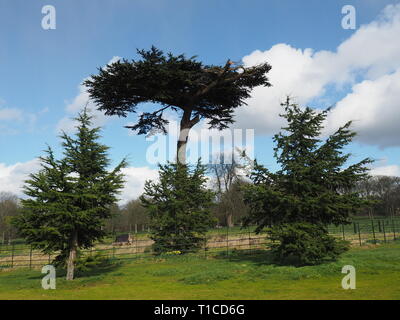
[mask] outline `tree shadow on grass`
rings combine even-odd
[[[119,268],[122,264],[122,262],[120,261],[111,261],[98,266],[93,267],[83,271],[77,270],[74,277],[79,278],[94,277],[101,276],[114,271]],[[63,270],[63,276],[66,276],[66,270]]]
[[[104,275],[108,273],[110,273],[116,270],[122,265],[122,261],[111,261],[113,262],[104,263],[103,265],[97,266],[94,267],[84,271],[76,270],[75,273],[74,279],[93,277],[96,277]],[[57,278],[65,278],[66,276],[66,269],[59,267],[60,268],[56,268],[56,274]],[[28,279],[33,280],[43,279],[44,275],[46,274],[42,274],[39,269],[37,275],[35,275],[29,276]]]
[[[264,266],[268,265],[273,266],[286,266],[299,267],[310,266],[305,264],[300,263],[298,258],[294,257],[290,257],[283,260],[277,260],[270,250],[264,249],[258,249],[254,250],[235,250],[228,252],[222,252],[218,253],[215,257],[217,259],[221,259],[228,260],[232,262],[241,263],[251,263],[257,266]],[[330,263],[336,260],[326,260],[318,264]]]
[[[268,250],[263,250],[259,249],[257,250],[235,250],[228,252],[230,253],[224,252],[220,252],[215,255],[215,259],[227,260],[238,263],[250,262],[256,265],[278,265],[274,258],[273,254]]]

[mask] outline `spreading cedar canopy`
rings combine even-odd
[[[99,75],[92,75],[84,84],[88,89],[90,96],[95,102],[100,110],[107,115],[116,115],[122,117],[127,117],[128,113],[137,112],[138,105],[142,103],[153,103],[145,106],[150,110],[142,110],[135,125],[126,127],[142,134],[161,132],[166,133],[167,120],[164,111],[169,110],[175,111],[180,116],[180,134],[177,144],[177,162],[184,164],[186,160],[186,146],[188,138],[189,130],[201,120],[206,118],[210,128],[224,129],[234,122],[234,110],[238,107],[243,105],[255,86],[271,86],[266,75],[272,69],[269,64],[265,63],[250,67],[236,64],[229,59],[224,66],[205,65],[194,57],[187,58],[184,54],[175,56],[171,53],[166,54],[153,46],[150,50],[138,50],[139,60],[124,60],[116,62],[99,69]],[[160,105],[155,109],[154,104]]]

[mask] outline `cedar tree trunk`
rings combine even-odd
[[[67,273],[66,280],[73,280],[74,278],[74,271],[76,258],[77,254],[78,240],[77,230],[76,232],[75,230],[72,236],[70,249],[69,256],[67,264]]]
[[[183,115],[180,124],[180,128],[179,137],[177,143],[177,164],[181,164],[184,165],[186,164],[186,155],[187,145],[189,134],[190,129],[196,124],[200,121],[200,120],[199,116],[197,116],[192,119],[191,120],[191,115],[192,111],[190,110],[186,110]]]

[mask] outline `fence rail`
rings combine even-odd
[[[327,229],[331,235],[348,241],[354,246],[361,246],[365,244],[376,244],[400,239],[400,219],[386,219],[372,220],[364,219],[355,221],[351,224],[338,226],[331,226]],[[195,252],[202,254],[206,257],[221,252],[225,252],[229,255],[234,250],[246,250],[250,251],[264,248],[268,241],[264,233],[256,234],[251,229],[236,231],[232,231],[229,227],[211,232],[208,236],[206,240]],[[132,240],[129,244],[102,243],[97,245],[93,248],[80,251],[85,255],[98,254],[102,256],[122,260],[135,259],[154,256],[152,249],[153,241],[149,238],[142,235],[134,234]],[[0,245],[0,269],[21,268],[36,268],[52,262],[56,254],[49,255],[33,249],[29,245],[19,244],[10,244],[8,245]]]

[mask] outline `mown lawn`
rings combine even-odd
[[[93,272],[68,283],[60,276],[57,280],[57,290],[43,290],[40,283],[43,276],[39,270],[20,270],[0,272],[0,299],[205,299],[400,299],[400,242],[354,249],[344,255],[339,261],[326,263],[318,266],[297,267],[289,266],[279,266],[272,264],[268,252],[253,254],[232,253],[229,258],[222,256],[207,259],[199,256],[179,256],[126,262],[103,270]],[[340,282],[344,276],[341,272],[343,265],[353,265],[357,272],[357,288],[353,290],[343,290]]]

